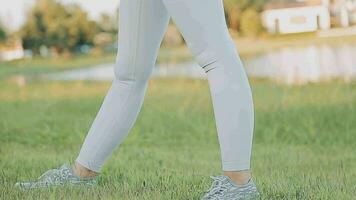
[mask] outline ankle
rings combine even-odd
[[[223,172],[224,175],[229,177],[237,186],[241,186],[245,184],[250,180],[251,176],[250,170],[243,170],[241,171],[227,171]]]
[[[85,167],[76,162],[72,167],[73,171],[75,175],[81,178],[87,178],[94,177],[100,174],[98,173],[93,171],[89,169],[88,169]]]

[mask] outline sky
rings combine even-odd
[[[0,0],[0,21],[11,30],[16,30],[24,23],[26,10],[36,1],[34,0]],[[96,19],[101,13],[106,12],[110,14],[114,13],[118,7],[120,0],[56,0],[63,3],[71,3],[76,2],[84,9],[88,12],[91,18]]]

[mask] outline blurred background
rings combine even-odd
[[[355,77],[355,70],[356,34],[356,0],[256,0],[252,1],[240,0],[224,0],[227,24],[236,43],[250,77],[268,78],[289,84],[301,84],[337,78],[349,81]],[[91,67],[90,69],[58,74],[48,77],[52,79],[95,79],[106,80],[112,79],[111,66],[106,63],[113,63],[117,46],[119,0],[104,1],[99,4],[95,1],[75,1],[67,0],[57,1],[41,0],[33,1],[15,0],[1,5],[0,42],[0,59],[2,63],[14,60],[21,60],[16,62],[10,62],[1,65],[2,76],[11,74],[20,66],[26,65],[28,70],[32,67],[39,68],[30,63],[42,60],[59,60],[63,61],[80,56],[89,56],[96,63],[79,65],[79,67]],[[203,73],[192,60],[189,51],[184,45],[184,41],[174,24],[170,23],[158,61],[158,66],[155,70],[154,75],[159,76],[173,76],[204,77]],[[43,66],[43,70],[48,71],[49,66]],[[50,70],[61,70],[58,68],[54,67]],[[98,66],[94,64],[106,64]]]
[[[111,172],[119,175],[104,179],[100,187],[92,191],[65,190],[61,192],[55,190],[42,193],[24,193],[12,190],[12,184],[20,179],[32,178],[68,159],[74,159],[111,83],[116,55],[120,0],[1,0],[0,7],[0,166],[3,171],[0,181],[0,193],[13,198],[30,198],[37,199],[54,197],[81,199],[105,198],[142,199],[171,199],[172,195],[180,199],[197,199],[209,180],[204,178],[219,172],[220,166],[215,127],[209,91],[205,74],[192,57],[174,23],[169,24],[150,83],[143,108],[136,124],[128,138],[110,160],[103,173]],[[252,167],[256,181],[260,186],[265,199],[352,199],[356,194],[356,161],[354,148],[356,144],[356,81],[356,0],[224,0],[227,25],[236,45],[250,79],[254,96],[256,115],[255,135]],[[111,181],[116,181],[118,185],[113,187]]]

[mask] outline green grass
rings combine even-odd
[[[90,82],[51,82],[33,81],[22,87],[15,86],[11,81],[1,81],[0,106],[0,199],[164,199],[198,199],[210,184],[209,175],[220,174],[220,158],[210,97],[207,82],[202,80],[172,79],[156,79],[151,82],[142,111],[132,131],[125,142],[114,153],[105,166],[99,186],[95,188],[63,188],[28,191],[22,191],[14,188],[13,184],[19,180],[33,179],[49,168],[56,167],[65,162],[70,162],[76,157],[78,150],[110,84]],[[252,83],[256,110],[256,124],[254,137],[252,167],[253,176],[262,194],[262,199],[296,199],[300,200],[309,199],[352,200],[356,194],[356,178],[355,135],[356,84],[337,82],[303,86],[279,86],[269,82],[256,80]]]
[[[114,53],[105,53],[107,54],[89,55],[82,55],[78,54],[67,57],[47,58],[35,57],[31,59],[24,59],[6,62],[0,62],[0,80],[5,79],[10,76],[19,74],[29,76],[33,76],[37,75],[41,73],[46,73],[58,71],[69,70],[73,69],[80,68],[92,67],[100,64],[113,63],[115,62],[116,54]],[[189,51],[185,46],[182,46],[177,48],[163,47],[158,57],[157,62],[180,62],[185,61],[193,59],[192,58]]]
[[[35,57],[31,59],[24,59],[12,61],[4,62],[0,62],[0,80],[8,78],[9,76],[18,75],[24,75],[28,77],[35,76],[42,73],[46,73],[67,70],[82,68],[92,67],[100,64],[113,63],[115,62],[116,54],[114,53],[107,53],[103,54],[94,55],[86,54],[75,54],[69,57],[43,58],[39,57]],[[179,47],[162,47],[157,60],[158,63],[176,63],[184,61],[191,61],[192,57],[190,53],[188,48],[183,45]]]
[[[0,62],[0,80],[12,75],[20,74],[29,75],[35,75],[40,73],[58,71],[78,68],[87,67],[99,64],[112,62],[116,59],[114,54],[106,54],[104,55],[75,55],[71,57],[66,58],[62,57],[48,59],[44,58],[36,57],[32,59],[25,59],[7,62]]]

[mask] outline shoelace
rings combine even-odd
[[[217,196],[222,195],[222,193],[228,189],[228,185],[225,183],[224,182],[224,178],[222,177],[217,177],[211,176],[211,177],[213,180],[212,186],[210,188],[207,192],[207,197],[209,197],[209,198]]]

